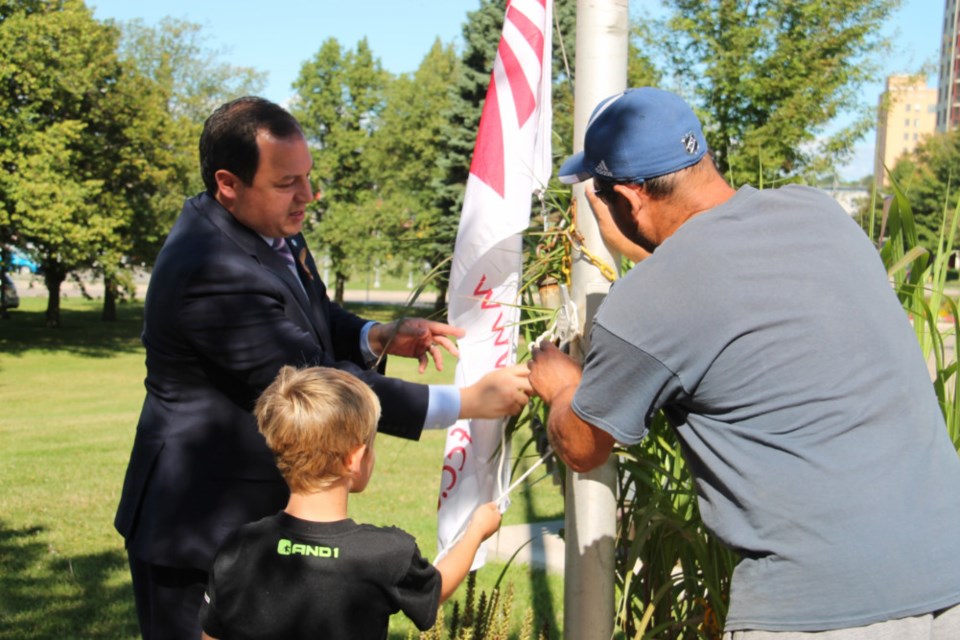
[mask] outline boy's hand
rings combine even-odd
[[[489,538],[499,527],[501,520],[501,514],[495,502],[489,502],[477,508],[471,518],[470,524],[468,526],[468,531],[472,531],[480,535],[482,540]]]

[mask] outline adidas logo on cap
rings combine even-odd
[[[613,174],[602,159],[595,167],[593,173],[599,175],[612,178]]]

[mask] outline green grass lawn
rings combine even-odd
[[[61,329],[46,329],[43,316],[45,298],[23,298],[10,320],[0,321],[0,614],[0,640],[60,638],[134,638],[138,636],[122,538],[113,530],[112,521],[143,396],[144,356],[139,340],[143,308],[138,302],[119,306],[120,321],[106,324],[99,321],[99,302],[63,300]],[[351,514],[358,521],[399,526],[415,535],[428,558],[435,554],[435,513],[444,433],[428,431],[418,443],[383,436],[377,440],[378,466],[367,492],[351,498]],[[536,629],[548,625],[551,637],[560,637],[563,578],[517,564],[508,568],[504,582],[513,587],[515,629],[527,612],[532,610]],[[562,498],[548,480],[520,488],[503,524],[562,518]],[[429,382],[451,381],[455,360],[448,359],[444,372],[418,376],[414,362],[394,358],[389,365],[390,375]],[[493,584],[504,565],[491,562],[478,573],[478,587],[484,590]],[[400,614],[391,620],[391,639],[407,638],[415,628]],[[356,312],[375,319],[388,320],[399,308],[367,305]],[[448,619],[453,601],[463,597],[463,590],[444,608]]]

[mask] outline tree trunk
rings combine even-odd
[[[60,313],[60,291],[62,283],[65,279],[65,274],[54,271],[48,268],[44,277],[46,286],[48,290],[48,302],[45,317],[47,327],[59,328],[61,324]]]
[[[446,309],[446,301],[449,284],[449,280],[444,280],[437,285],[439,290],[435,302],[433,310],[434,314],[440,314]]]
[[[335,292],[334,301],[338,304],[343,305],[346,276],[338,271],[335,274]]]
[[[5,320],[11,318],[7,309],[6,289],[2,282],[3,278],[8,272],[4,269],[0,269],[0,318]]]
[[[117,310],[116,305],[118,288],[116,279],[109,277],[105,274],[103,278],[104,288],[104,300],[102,309],[101,320],[105,322],[115,322],[117,319]]]

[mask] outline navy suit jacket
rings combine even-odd
[[[288,238],[300,272],[300,283],[283,260],[260,236],[240,223],[208,194],[188,199],[158,257],[146,297],[143,342],[146,348],[146,393],[115,522],[130,552],[141,560],[166,566],[208,569],[222,540],[237,527],[283,509],[289,493],[251,413],[256,400],[283,365],[335,367],[353,373],[371,385],[382,403],[382,417],[378,431],[417,440],[426,417],[428,387],[385,377],[365,365],[358,343],[364,321],[331,302],[301,234]]]

